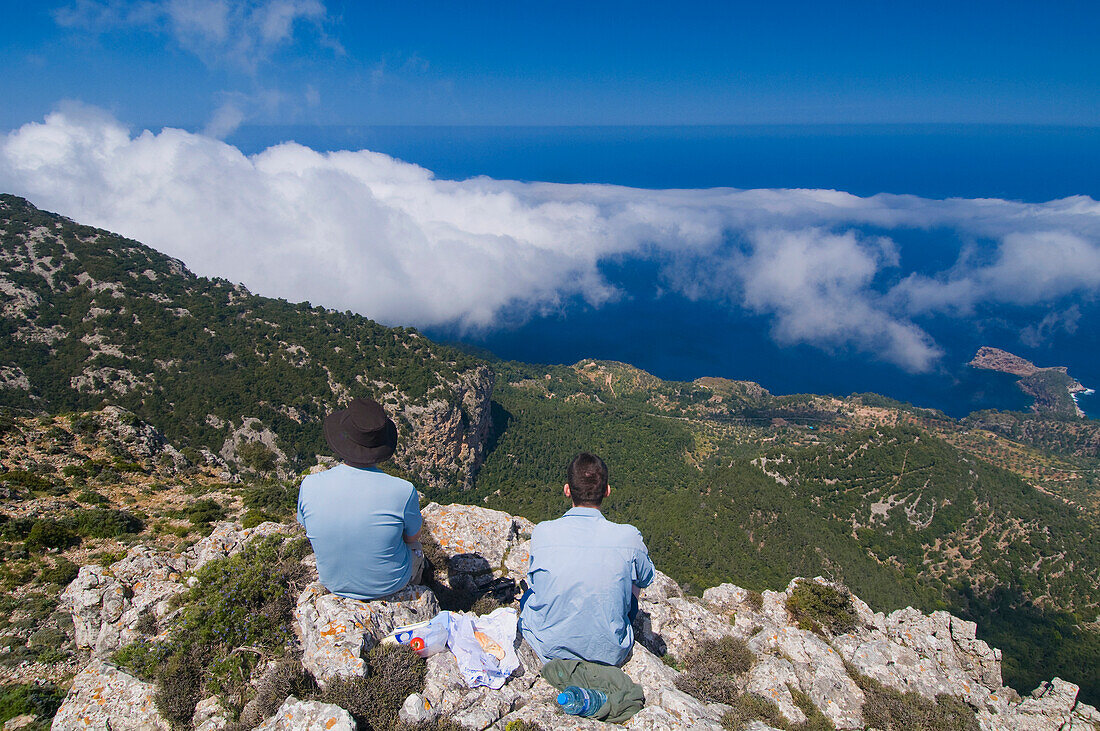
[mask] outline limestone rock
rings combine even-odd
[[[455,380],[444,384],[451,390],[447,398],[416,405],[405,399],[383,399],[391,410],[402,402],[401,410],[393,415],[399,431],[398,448],[393,461],[412,476],[414,482],[431,486],[470,489],[476,472],[484,458],[484,451],[491,425],[491,395],[496,375],[486,365],[458,373]]]
[[[428,657],[423,699],[431,708],[432,712],[453,718],[458,723],[467,728],[483,729],[491,726],[531,702],[532,698],[545,696],[554,691],[538,674],[542,664],[532,649],[517,637],[516,652],[521,665],[500,690],[494,690],[484,687],[470,688],[465,685],[454,655],[448,651]]]
[[[114,731],[169,731],[169,724],[157,713],[153,698],[153,685],[143,682],[104,662],[93,661],[74,677],[73,684],[63,703],[54,718],[52,727],[53,731],[67,731],[81,729],[93,729],[97,731],[108,728]]]
[[[507,575],[517,581],[525,576],[528,561],[529,539],[535,524],[525,518],[512,516],[506,513],[477,506],[457,505],[442,506],[431,502],[421,510],[426,529],[448,558],[447,574],[436,578],[451,587],[472,589],[483,585],[496,576]]]
[[[351,715],[345,710],[333,704],[323,703],[319,701],[302,701],[290,695],[273,716],[257,727],[257,731],[312,731],[316,729],[324,729],[328,731],[356,731],[357,726]]]
[[[726,616],[715,614],[697,600],[675,597],[671,597],[661,601],[653,601],[645,593],[639,603],[639,614],[635,622],[637,641],[659,656],[669,652],[680,659],[704,640],[715,639],[735,634],[735,627]]]
[[[220,698],[216,696],[211,696],[198,702],[192,718],[192,726],[195,731],[221,731],[230,725],[232,718],[230,710],[225,706]]]
[[[250,540],[269,535],[289,535],[298,530],[295,526],[273,523],[263,523],[251,529],[241,529],[233,523],[219,523],[213,532],[180,555],[161,552],[139,545],[130,549],[125,557],[107,568],[95,565],[81,567],[77,577],[61,594],[59,607],[73,616],[76,645],[91,649],[94,656],[102,658],[144,635],[138,628],[144,615],[150,614],[159,621],[168,613],[168,601],[174,595],[187,589],[181,581],[183,572],[197,570],[211,560],[228,556],[242,549]]]
[[[303,666],[321,683],[337,677],[363,676],[366,668],[364,654],[397,627],[430,619],[440,611],[436,597],[426,586],[411,585],[387,597],[368,602],[341,597],[331,593],[318,581],[305,588],[298,598],[294,612],[295,626],[303,653]]]
[[[221,522],[216,524],[212,532],[182,553],[183,566],[190,571],[196,571],[211,560],[225,558],[241,550],[251,540],[275,535],[289,536],[302,533],[298,524],[287,524],[271,522],[264,522],[252,528],[244,529],[231,522]]]
[[[763,631],[749,641],[749,646],[756,655],[767,654],[778,655],[788,660],[798,682],[798,689],[805,693],[831,722],[839,729],[861,728],[862,724],[861,710],[864,699],[863,693],[847,673],[841,656],[821,638],[810,632],[790,626],[784,626],[773,632]]]

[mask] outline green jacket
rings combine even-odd
[[[633,682],[620,668],[601,664],[570,659],[557,659],[549,662],[541,669],[541,675],[560,692],[570,685],[598,690],[607,694],[607,701],[592,718],[613,723],[623,723],[644,707],[645,698],[642,687]]]

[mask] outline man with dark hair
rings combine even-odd
[[[601,513],[602,502],[610,493],[607,465],[598,456],[586,452],[577,455],[569,465],[563,494],[572,500],[573,507],[558,519],[537,524],[530,543],[529,588],[522,600],[520,625],[523,636],[544,662],[555,659],[575,659],[618,666],[625,662],[634,644],[632,621],[637,609],[637,592],[651,583],[655,571],[639,531],[631,525],[608,522]]]
[[[386,596],[421,580],[424,558],[419,539],[422,521],[417,490],[408,481],[385,474],[375,466],[391,457],[397,444],[397,428],[376,401],[356,398],[346,408],[330,414],[324,421],[324,435],[330,447],[342,460],[342,464],[303,479],[299,493],[297,515],[315,552],[320,582],[332,593],[359,600],[371,600]]]

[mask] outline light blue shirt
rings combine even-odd
[[[408,481],[388,475],[375,468],[360,469],[341,464],[328,470],[304,478],[299,493],[297,519],[304,527],[315,553],[320,581],[332,593],[355,599],[370,600],[385,596],[401,589],[409,582],[412,570],[412,555],[402,536],[413,536],[420,530],[422,522],[417,491]]]
[[[577,659],[619,666],[625,661],[633,645],[633,630],[628,620],[633,586],[646,587],[653,581],[654,568],[639,531],[631,525],[609,522],[596,508],[574,507],[560,519],[538,523],[532,534],[528,575],[529,593],[525,596],[519,622],[523,636],[544,662],[553,659]]]

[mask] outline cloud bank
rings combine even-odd
[[[173,129],[135,134],[100,110],[70,106],[10,133],[0,145],[0,188],[83,222],[120,232],[185,261],[197,273],[239,280],[258,293],[356,311],[388,324],[485,328],[557,308],[575,297],[597,307],[623,294],[601,274],[601,262],[643,259],[659,262],[665,285],[686,297],[718,301],[767,318],[777,343],[864,351],[914,373],[933,369],[943,352],[918,322],[929,315],[965,317],[982,305],[1032,305],[1100,295],[1100,203],[1084,196],[1038,204],[982,199],[929,200],[913,196],[881,194],[866,198],[830,190],[641,190],[609,185],[525,183],[480,177],[462,181],[437,180],[429,170],[371,151],[320,152],[289,142],[250,156],[212,137]],[[933,229],[951,231],[961,244],[957,260],[943,271],[916,271],[896,232]],[[1056,317],[1036,327],[1033,336],[1076,325],[1076,318]]]

